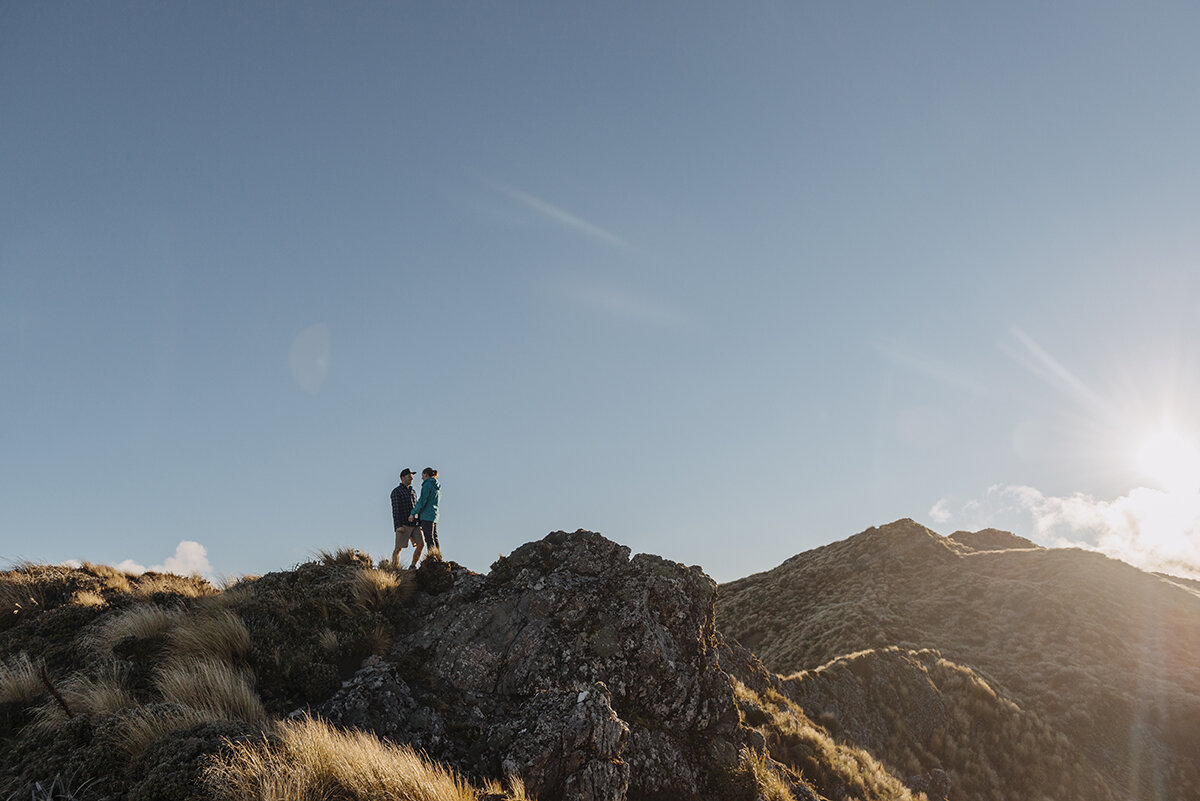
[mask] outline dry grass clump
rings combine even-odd
[[[349,547],[339,547],[333,552],[323,549],[318,552],[318,561],[327,566],[373,567],[374,562],[368,553]]]
[[[45,689],[41,679],[42,664],[40,660],[32,660],[27,653],[22,652],[12,659],[0,661],[0,704],[11,703],[25,705],[31,704]]]
[[[773,764],[766,753],[756,754],[743,752],[742,763],[749,771],[754,780],[757,791],[756,798],[762,801],[795,801],[795,797],[791,791],[790,783],[780,772],[777,766]]]
[[[321,632],[318,638],[318,644],[321,650],[330,656],[336,656],[340,650],[340,641],[337,632],[330,628],[326,627]]]
[[[75,592],[72,598],[71,603],[75,605],[95,607],[103,606],[106,602],[102,594],[93,590],[80,590]]]
[[[356,571],[351,589],[351,594],[357,604],[368,610],[383,610],[396,601],[401,600],[400,595],[401,588],[408,584],[395,572],[374,568],[363,568]]]
[[[87,637],[89,642],[95,648],[110,652],[116,644],[127,638],[148,639],[165,636],[182,615],[182,609],[171,607],[164,607],[154,604],[142,604],[133,607],[106,621]]]
[[[478,801],[482,793],[450,770],[421,757],[408,746],[395,746],[363,732],[339,730],[320,720],[281,721],[274,727],[275,738],[256,743],[233,745],[232,753],[220,755],[205,771],[205,782],[216,797],[233,801],[252,798],[276,801],[305,801],[389,799],[400,801]]]
[[[173,574],[148,572],[138,576],[130,589],[130,593],[135,597],[151,599],[159,595],[173,595],[189,598],[206,597],[220,592],[200,576],[181,576]]]
[[[252,644],[250,633],[239,615],[229,609],[219,609],[198,614],[193,617],[181,618],[169,635],[169,656],[173,659],[183,660],[199,658],[239,662],[245,657]]]
[[[174,731],[190,727],[197,724],[222,719],[223,716],[206,709],[201,709],[174,703],[162,703],[148,706],[136,707],[128,710],[120,728],[117,742],[130,756],[136,756],[142,752],[150,745]]]
[[[138,701],[128,688],[123,667],[115,662],[101,663],[95,674],[78,672],[59,684],[55,684],[51,699],[44,702],[36,711],[36,724],[39,728],[54,730],[64,724],[69,717],[80,714],[99,715],[109,714],[138,705]]]
[[[129,576],[113,567],[84,561],[79,569],[88,573],[101,580],[103,588],[119,592],[128,592],[131,586]]]
[[[0,616],[6,620],[15,617],[19,617],[45,608],[46,604],[45,582],[42,576],[43,570],[32,563],[20,563],[11,570],[0,573]]]
[[[217,717],[259,723],[265,722],[268,716],[252,685],[249,671],[238,669],[228,664],[208,659],[190,659],[173,662],[161,669],[155,679],[155,686],[165,701],[177,703],[210,713]]]

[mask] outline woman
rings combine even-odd
[[[408,520],[417,522],[422,533],[424,546],[430,550],[427,556],[437,550],[440,557],[440,550],[436,526],[441,489],[437,470],[431,467],[425,467],[422,472],[422,482],[420,495]],[[420,554],[419,548],[416,555]]]

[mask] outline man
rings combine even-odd
[[[437,534],[438,509],[440,501],[440,483],[438,479],[438,471],[430,466],[421,471],[423,480],[420,497],[410,513],[409,522],[419,524],[424,544],[432,552],[436,549],[440,554],[440,547]]]
[[[412,486],[414,474],[411,469],[405,468],[400,475],[401,484],[392,490],[391,497],[393,520],[395,535],[395,546],[391,559],[392,568],[398,567],[399,555],[405,544],[411,542],[415,548],[411,567],[415,567],[423,549],[423,541],[419,527],[411,521],[411,516],[416,500],[416,495]]]

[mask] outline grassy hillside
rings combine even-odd
[[[791,676],[788,693],[818,719],[837,719],[843,700],[857,694],[875,698],[882,709],[900,710],[896,696],[882,687],[846,687],[840,695],[821,688],[833,671],[874,669],[885,649],[935,649],[956,669],[968,669],[1004,704],[1010,704],[1031,739],[1027,754],[1059,753],[1066,766],[1076,758],[1120,798],[1200,797],[1200,764],[1194,744],[1200,741],[1200,601],[1190,583],[1149,574],[1092,552],[1045,549],[998,531],[944,538],[911,521],[902,521],[793,557],[773,570],[721,586],[717,606],[718,628],[757,653],[769,669]],[[932,749],[926,737],[923,754],[909,746],[906,718],[842,728],[848,740],[865,745],[897,772],[937,762],[954,776],[956,786],[972,785],[969,776],[995,772],[994,787],[1016,787],[1030,764],[1000,764],[988,756],[998,744],[989,742],[998,729],[1016,724],[981,712],[939,735],[953,738],[953,748]],[[939,704],[959,705],[974,683],[945,686],[933,678],[940,662],[920,666],[940,692]],[[1069,795],[1042,789],[1055,799],[1106,797],[1081,777]],[[1025,733],[1014,744],[1002,747],[1011,756]],[[875,655],[839,659],[865,650]],[[1053,749],[1060,736],[1069,748]],[[1048,774],[1065,778],[1070,770]],[[1052,771],[1053,761],[1037,770]]]
[[[389,633],[404,614],[405,598],[423,582],[438,581],[439,562],[414,574],[375,569],[366,555],[345,549],[291,570],[249,579],[221,591],[198,578],[151,574],[136,577],[90,563],[78,569],[27,564],[0,574],[0,735],[6,756],[0,772],[0,798],[239,799],[393,798],[450,801],[525,797],[520,783],[471,783],[413,751],[303,717],[289,721],[283,715],[327,698],[367,655],[387,649]]]

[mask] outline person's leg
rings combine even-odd
[[[432,541],[431,547],[440,550],[440,545],[438,537],[436,520],[430,523],[430,532],[429,536]]]
[[[395,529],[395,546],[391,558],[391,564],[393,568],[398,567],[398,561],[400,553],[403,548],[405,543],[409,538],[407,530],[403,527],[399,527]]]
[[[414,552],[410,568],[415,569],[423,551],[424,546],[424,542],[420,526],[411,529],[411,541],[414,546]]]

